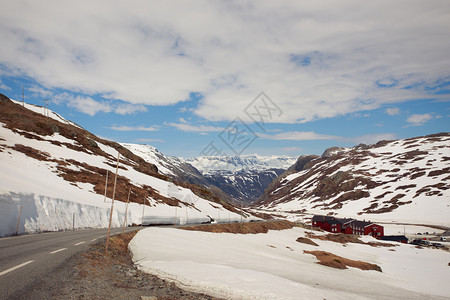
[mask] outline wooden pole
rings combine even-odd
[[[124,233],[125,227],[127,220],[127,212],[130,198],[131,188],[130,186],[128,197],[126,206],[125,217],[123,226],[123,230],[122,233]]]
[[[107,188],[108,180],[109,171],[107,169],[107,173],[105,185],[105,192],[104,199],[104,203],[106,203]]]
[[[21,213],[23,206],[20,206],[19,211],[17,225],[16,230],[16,235],[15,233],[16,237],[18,234],[20,219]]]
[[[108,246],[110,234],[111,225],[112,221],[112,217],[114,205],[115,196],[117,180],[118,172],[119,165],[120,153],[118,153],[116,171],[114,185],[112,201],[111,208],[109,224],[107,236],[105,252],[106,251],[108,250]]]

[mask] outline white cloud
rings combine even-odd
[[[156,142],[164,142],[164,140],[159,139],[155,139],[139,138],[141,139],[137,139],[136,142],[140,143],[144,143],[151,142],[149,143]]]
[[[201,125],[189,123],[183,120],[183,122],[179,123],[168,122],[164,123],[164,125],[176,128],[177,129],[186,132],[192,132],[201,133],[203,134],[207,132],[219,132],[224,130],[224,128],[207,125],[199,124]]]
[[[292,140],[296,141],[311,140],[337,140],[341,139],[341,138],[337,136],[329,135],[318,134],[314,132],[309,132],[301,131],[303,132],[295,131],[289,131],[291,132],[286,132],[275,134],[274,135],[258,133],[258,137],[262,139],[277,140]]]
[[[425,114],[414,114],[408,117],[406,121],[411,124],[408,126],[421,126],[423,125],[430,120],[433,119],[433,116],[427,113]]]
[[[289,152],[299,152],[303,150],[299,147],[286,147],[281,149],[284,151]]]
[[[136,113],[137,112],[146,112],[147,110],[145,106],[143,105],[124,104],[119,104],[115,106],[114,111],[115,113],[123,115]]]
[[[36,88],[33,92],[50,98],[54,103],[59,104],[65,103],[68,106],[74,108],[79,111],[92,116],[100,112],[108,113],[112,112],[123,115],[136,113],[137,112],[143,112],[148,111],[144,105],[124,103],[114,103],[111,101],[104,100],[102,101],[98,101],[90,97],[86,96],[75,96],[71,94],[67,93],[54,94],[44,89]]]
[[[14,73],[29,76],[48,88],[61,88],[90,95],[99,94],[106,98],[123,100],[132,104],[149,105],[167,105],[187,100],[192,92],[199,92],[204,96],[194,111],[199,115],[210,120],[234,120],[261,91],[265,91],[284,112],[278,122],[303,122],[377,108],[383,105],[415,99],[441,98],[446,95],[429,95],[426,88],[434,85],[437,80],[447,77],[450,66],[449,48],[450,8],[447,1],[434,1],[430,3],[417,0],[396,2],[380,1],[361,2],[350,0],[337,2],[330,0],[305,2],[293,1],[234,2],[230,1],[161,2],[137,1],[118,2],[96,1],[84,7],[76,1],[34,1],[16,0],[3,3],[0,13],[0,40],[5,41],[0,52],[0,62]],[[74,103],[76,108],[91,115],[101,111],[114,111],[122,113],[145,111],[143,106],[117,108],[85,96]]]
[[[0,80],[0,89],[7,90],[11,90],[11,88],[6,85]]]
[[[103,112],[107,113],[112,111],[111,107],[108,103],[104,102],[99,102],[95,100],[90,97],[77,96],[75,97],[66,98],[67,102],[67,105],[76,109],[81,112],[82,112],[91,116],[93,116],[99,112]]]
[[[159,130],[159,126],[152,126],[148,127],[142,126],[112,126],[107,128],[118,131],[157,131]]]
[[[398,108],[387,108],[385,111],[388,115],[392,116],[400,114],[400,109]]]

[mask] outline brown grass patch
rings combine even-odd
[[[374,270],[379,272],[383,272],[382,271],[381,267],[377,265],[361,261],[357,261],[344,258],[328,252],[322,251],[304,251],[304,253],[314,255],[319,260],[318,264],[339,269],[347,269],[347,266],[357,268],[363,270]]]
[[[86,276],[90,273],[98,273],[110,266],[117,263],[126,264],[129,258],[128,245],[132,238],[136,235],[137,231],[135,231],[126,233],[113,236],[109,239],[108,251],[105,253],[105,248],[103,243],[96,245],[95,249],[87,252],[82,255],[87,259],[88,263],[87,264],[79,265],[78,268],[82,277]]]
[[[288,221],[284,221],[262,222],[238,223],[216,224],[209,224],[194,226],[183,227],[178,229],[196,231],[200,231],[218,233],[250,234],[266,233],[270,230],[281,230],[293,228],[295,225]]]
[[[395,247],[399,245],[397,245],[388,243],[374,242],[369,242],[367,243],[360,240],[357,236],[348,234],[333,234],[319,235],[315,235],[312,233],[307,233],[307,237],[322,240],[335,242],[343,244],[351,243],[355,243],[369,245],[373,247]]]
[[[310,239],[309,239],[305,237],[300,237],[295,241],[302,243],[311,245],[315,246],[319,246],[319,245]]]

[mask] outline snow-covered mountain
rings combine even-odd
[[[241,171],[263,171],[271,169],[282,169],[286,170],[296,161],[296,157],[280,156],[263,156],[255,154],[253,155],[229,156],[205,156],[190,158],[186,158],[185,161],[191,164],[204,174],[212,174],[218,171],[240,172]]]
[[[269,184],[295,162],[296,158],[284,156],[270,156],[248,155],[228,157],[216,156],[206,156],[191,158],[181,158],[165,156],[154,147],[148,145],[126,144],[121,144],[135,154],[141,157],[148,162],[156,165],[161,173],[179,182],[187,182],[191,184],[201,185],[215,190],[221,197],[229,202],[239,204],[247,204],[256,201],[262,194]]]
[[[295,162],[296,158],[293,157],[281,156],[242,155],[244,156],[234,156],[230,157],[220,156],[207,156],[184,159],[200,171],[209,184],[219,188],[232,198],[229,200],[238,203],[250,203],[256,201],[262,194],[269,184]]]
[[[127,223],[191,223],[204,222],[217,217],[221,211],[229,211],[228,220],[240,220],[240,213],[235,207],[223,202],[206,188],[199,186],[178,184],[166,175],[163,162],[158,162],[163,172],[158,172],[158,167],[135,154],[119,144],[99,138],[55,113],[38,106],[14,102],[0,93],[0,236],[15,233],[18,219],[20,213],[19,232],[29,232],[62,230],[74,227],[108,227],[112,198],[116,199],[113,211],[112,226],[121,226],[125,221],[126,202],[129,196],[130,203],[127,213]],[[117,182],[115,184],[116,160],[120,154]],[[114,194],[113,189],[114,185],[118,186]]]
[[[450,133],[442,133],[427,136],[395,141],[382,141],[374,145],[361,145],[351,148],[330,148],[321,156],[302,156],[287,172],[271,184],[257,204],[260,209],[276,212],[295,212],[302,213],[335,214],[341,216],[382,221],[393,221],[423,224],[450,225]]]

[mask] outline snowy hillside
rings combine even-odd
[[[130,204],[127,215],[127,223],[192,223],[208,221],[223,212],[231,209],[229,220],[237,220],[241,218],[238,210],[231,206],[207,201],[215,198],[211,196],[206,200],[189,189],[172,183],[168,177],[158,172],[158,168],[120,145],[97,137],[52,112],[44,113],[44,108],[12,102],[6,97],[0,94],[0,236],[15,234],[19,211],[20,215],[19,233],[30,232],[62,230],[70,228],[75,224],[75,228],[90,227],[107,227],[113,194],[114,176],[118,154],[120,154],[113,220],[113,226],[121,226],[125,220],[125,203],[130,195]],[[209,195],[207,190],[201,191],[203,195]],[[106,202],[104,197],[105,187],[107,191]]]
[[[144,160],[157,166],[159,172],[165,175],[170,176],[176,176],[175,174],[181,167],[184,163],[179,159],[175,157],[169,157],[164,155],[160,152],[153,146],[141,144],[137,144],[121,143],[122,147],[123,146],[135,154],[143,158]]]
[[[173,282],[185,289],[227,299],[399,299],[448,299],[450,295],[450,286],[448,285],[450,252],[437,249],[417,248],[413,245],[380,242],[371,237],[366,236],[343,243],[327,240],[327,233],[295,227],[291,229],[279,231],[272,230],[267,233],[245,234],[201,232],[167,228],[149,228],[139,232],[131,242],[129,246],[133,253],[133,259],[140,269]],[[319,265],[319,257],[328,260]],[[309,241],[315,244],[304,243]]]
[[[258,204],[261,209],[274,212],[293,212],[315,214],[336,214],[341,216],[382,221],[393,221],[424,224],[450,225],[450,133],[442,133],[428,136],[394,141],[384,141],[371,146],[361,145],[351,148],[335,148],[328,151],[321,157],[305,157],[305,162],[272,184]]]

